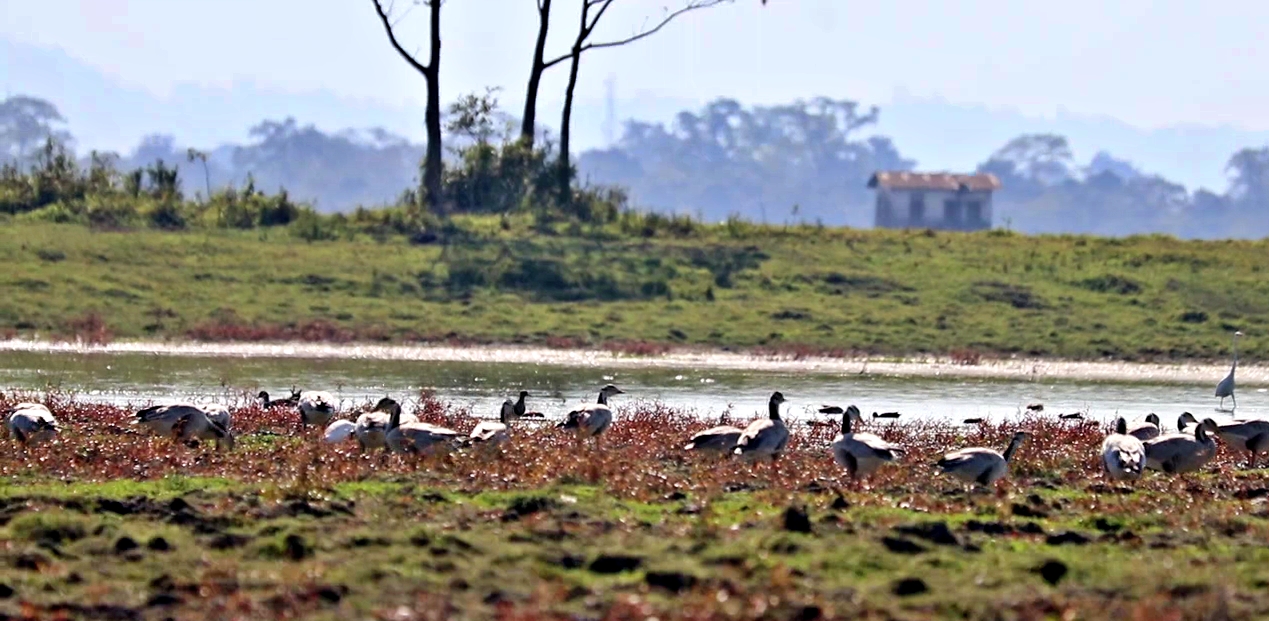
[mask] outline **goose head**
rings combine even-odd
[[[269,403],[269,393],[263,390],[258,393],[256,397],[259,402],[263,405]]]
[[[1118,434],[1123,435],[1127,434],[1127,420],[1123,417],[1117,417],[1115,424],[1115,433]]]
[[[598,403],[607,405],[608,399],[610,397],[617,394],[624,394],[624,391],[612,384],[608,384],[601,389],[599,396]]]
[[[371,411],[387,413],[390,415],[395,414],[399,415],[401,411],[400,405],[394,400],[389,397],[385,397],[380,399],[372,409]]]
[[[1201,441],[1205,441],[1208,437],[1208,434],[1216,434],[1219,430],[1218,423],[1213,419],[1209,418],[1205,418],[1199,425],[1195,432],[1195,437]]]
[[[1195,424],[1199,422],[1193,414],[1189,412],[1183,412],[1178,419],[1177,427],[1179,431],[1183,431],[1187,426]]]
[[[1156,413],[1150,413],[1144,417],[1145,421],[1150,423],[1157,427],[1161,427],[1161,422],[1160,418]]]
[[[518,396],[520,400],[523,400],[531,396],[527,391],[521,390]]]

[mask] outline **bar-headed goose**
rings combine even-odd
[[[610,426],[612,420],[612,413],[608,403],[609,396],[625,393],[613,384],[608,384],[601,389],[596,403],[587,405],[568,413],[565,421],[557,424],[557,428],[574,429],[579,438],[599,436]]]
[[[1007,475],[1009,461],[1024,441],[1030,437],[1029,433],[1020,431],[1015,433],[1003,454],[993,449],[979,447],[967,448],[948,453],[935,464],[945,474],[951,475],[968,483],[989,486]]]
[[[5,428],[8,434],[24,446],[37,445],[53,439],[61,428],[52,413],[45,405],[38,403],[25,402],[19,403],[12,407],[5,418]]]
[[[302,391],[299,396],[297,403],[302,425],[311,425],[324,426],[328,424],[333,417],[336,409],[336,401],[330,393],[323,391]]]
[[[717,426],[698,432],[692,435],[688,443],[684,446],[684,450],[702,452],[712,452],[730,455],[743,431],[738,427],[727,424],[727,412],[723,413]]]
[[[1239,419],[1233,421],[1218,423],[1217,436],[1232,449],[1248,451],[1249,457],[1248,467],[1255,468],[1256,457],[1259,453],[1269,451],[1269,421],[1257,419]]]
[[[859,409],[851,404],[842,413],[841,431],[831,443],[831,451],[836,462],[847,470],[849,476],[853,479],[873,473],[884,464],[895,461],[904,449],[890,443],[873,433],[853,432],[851,423],[862,423],[862,417]]]
[[[1141,441],[1152,439],[1158,437],[1161,433],[1161,421],[1158,415],[1154,413],[1148,413],[1142,421],[1130,423],[1125,422],[1126,434],[1132,436]]]
[[[786,401],[781,392],[772,393],[769,402],[769,418],[755,420],[746,427],[737,440],[733,453],[751,461],[764,457],[769,457],[774,461],[780,456],[787,444],[789,437],[789,432],[779,413],[779,406]]]
[[[449,450],[459,436],[458,431],[419,421],[402,422],[402,411],[400,405],[392,399],[384,397],[377,406],[390,413],[389,420],[385,430],[385,447],[392,452],[418,454],[430,454],[438,450]]]
[[[386,434],[393,406],[400,409],[396,402],[390,398],[384,397],[377,402],[370,410],[359,415],[355,422],[354,435],[362,452],[382,448],[387,449]],[[416,423],[419,419],[413,412],[401,412],[400,424]]]
[[[1214,419],[1207,418],[1194,429],[1193,435],[1186,433],[1166,434],[1143,443],[1146,454],[1146,468],[1167,473],[1183,473],[1195,471],[1207,464],[1216,454],[1216,442],[1211,436],[1220,430]]]
[[[1134,480],[1139,478],[1145,467],[1146,455],[1142,440],[1131,434],[1125,418],[1119,417],[1116,421],[1115,431],[1105,438],[1101,447],[1102,460],[1105,472],[1112,480]]]
[[[228,409],[219,405],[200,406],[182,403],[176,404],[154,406],[138,410],[130,424],[141,426],[154,435],[172,438],[175,441],[184,443],[193,440],[215,440],[218,450],[233,449],[236,440],[231,429]]]

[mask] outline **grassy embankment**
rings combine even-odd
[[[240,440],[235,452],[219,454],[138,435],[124,423],[124,409],[54,399],[53,406],[70,431],[51,445],[0,453],[0,615],[36,618],[304,618],[726,619],[789,618],[950,619],[1141,619],[1260,618],[1269,613],[1269,528],[1264,471],[1243,471],[1226,451],[1199,474],[1176,478],[1153,474],[1132,485],[1109,485],[1100,478],[1094,456],[1104,430],[1096,423],[1033,417],[1020,423],[1035,434],[995,493],[970,493],[932,474],[928,463],[946,447],[1002,444],[1015,427],[962,428],[926,422],[871,427],[910,450],[904,465],[883,470],[860,491],[843,485],[825,447],[833,431],[791,421],[797,432],[778,471],[683,455],[682,438],[701,425],[686,414],[662,409],[622,411],[601,452],[580,448],[551,428],[522,424],[505,453],[464,452],[423,459],[357,454],[355,446],[325,446],[293,436],[294,414],[247,407],[234,413]],[[473,423],[468,414],[429,400],[420,410],[422,419],[465,429]]]
[[[531,231],[527,219],[457,218],[448,245],[412,245],[399,235],[376,240],[362,234],[335,241],[305,242],[280,228],[249,231],[95,232],[81,226],[9,222],[1,227],[0,330],[26,335],[82,335],[121,338],[444,340],[585,345],[652,351],[665,344],[764,348],[783,352],[898,355],[959,352],[958,356],[1018,354],[1079,358],[1168,359],[1217,357],[1227,355],[1229,330],[1247,331],[1243,353],[1263,359],[1268,342],[1259,328],[1269,322],[1269,282],[1263,273],[1269,242],[1185,242],[1163,237],[1116,239],[1023,236],[997,232],[970,234],[766,227],[743,224],[649,229],[645,239],[627,223],[544,234]]]

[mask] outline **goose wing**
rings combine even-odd
[[[475,442],[488,442],[495,441],[506,435],[508,429],[507,425],[500,422],[490,421],[481,421],[472,430],[469,435],[470,439]]]
[[[1195,436],[1183,433],[1163,435],[1143,443],[1146,455],[1146,465],[1148,469],[1170,472],[1186,472],[1202,466],[1210,457],[1212,446],[1199,441]]]
[[[905,452],[903,448],[893,444],[874,434],[868,433],[854,433],[846,435],[839,435],[834,441],[834,446],[839,446],[858,458],[873,458],[888,461],[894,461],[898,455]]]
[[[1003,455],[993,449],[978,447],[972,447],[958,450],[946,454],[935,463],[944,473],[957,474],[971,474],[975,475],[1004,462]]]
[[[1144,421],[1137,421],[1139,422],[1128,423],[1127,427],[1128,435],[1132,436],[1142,441],[1152,439],[1158,437],[1161,432],[1158,426],[1150,422]]]
[[[326,427],[323,438],[326,443],[339,443],[349,438],[357,431],[358,425],[348,420],[341,419],[331,423]]]
[[[743,432],[740,428],[729,425],[721,425],[698,432],[693,435],[684,450],[695,450],[699,449],[714,450],[724,450],[734,447]]]
[[[769,419],[759,419],[749,424],[737,440],[734,450],[735,454],[742,455],[752,453],[772,453],[781,452],[788,440],[788,430],[780,421]]]

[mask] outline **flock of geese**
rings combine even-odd
[[[543,416],[526,408],[527,390],[503,403],[498,421],[481,421],[466,433],[421,421],[387,396],[353,419],[337,418],[336,399],[325,391],[293,391],[289,398],[273,400],[263,391],[257,397],[262,408],[296,408],[301,428],[324,428],[322,441],[334,444],[354,438],[362,451],[378,450],[421,455],[463,446],[504,444],[511,439],[511,424],[519,418]],[[1100,447],[1105,474],[1116,480],[1137,480],[1146,469],[1178,474],[1199,470],[1216,455],[1215,436],[1233,448],[1249,451],[1252,468],[1258,453],[1269,451],[1269,419],[1235,419],[1221,424],[1210,418],[1199,421],[1187,411],[1178,418],[1176,433],[1164,433],[1156,413],[1131,423],[1121,416]],[[768,459],[774,463],[785,450],[791,433],[779,413],[786,397],[775,391],[769,399],[769,414],[743,427],[720,425],[693,434],[684,446],[685,451],[706,452],[753,461]],[[199,441],[214,442],[218,450],[232,450],[235,442],[229,409],[222,405],[173,404],[148,407],[137,411],[130,422],[154,435],[193,446]],[[883,466],[899,461],[906,449],[875,434],[854,430],[864,420],[858,407],[822,406],[820,413],[841,416],[840,430],[829,446],[831,455],[853,481],[873,473]],[[1003,452],[983,447],[962,448],[945,454],[934,465],[943,473],[971,485],[989,486],[1007,476],[1011,459],[1030,435],[1018,430]],[[23,446],[52,440],[61,428],[53,413],[41,403],[18,403],[6,412],[4,429]],[[570,411],[555,427],[575,433],[578,442],[590,438],[596,441],[614,422],[608,399],[624,392],[610,383],[600,390],[596,402]],[[873,418],[896,418],[898,413],[873,414]]]

